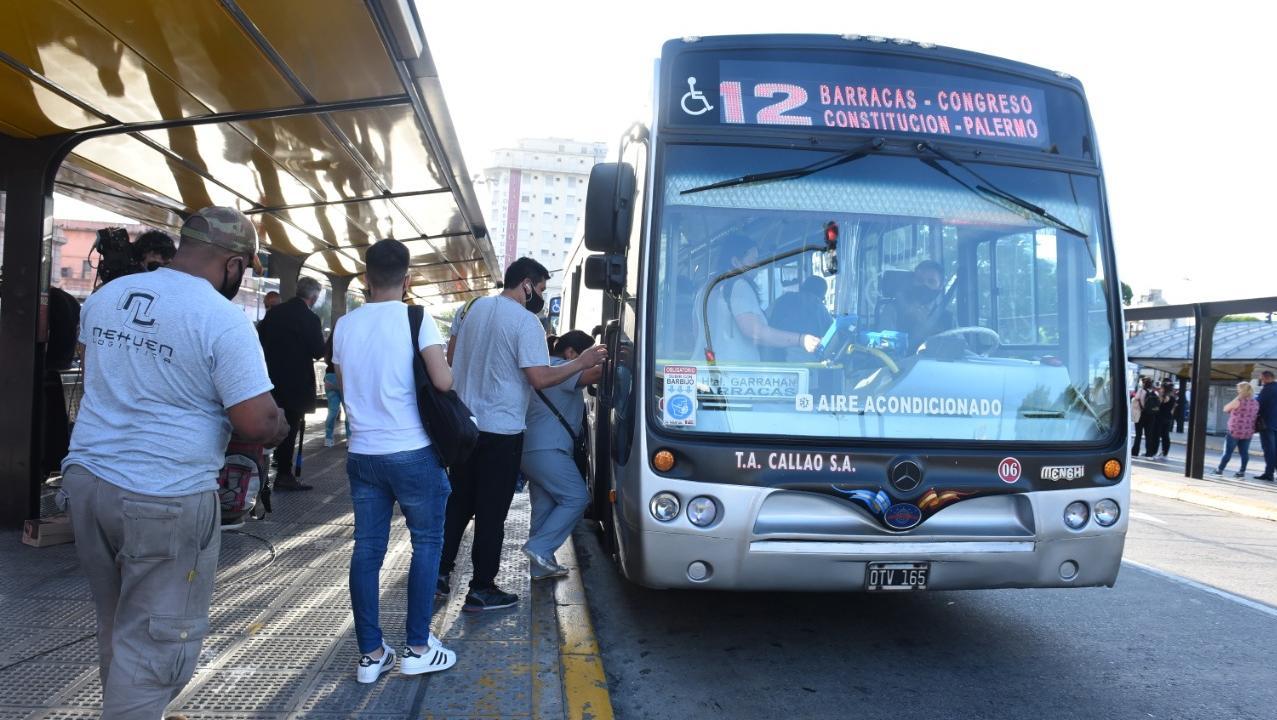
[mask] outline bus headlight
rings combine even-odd
[[[1086,525],[1089,519],[1090,511],[1088,505],[1084,502],[1080,501],[1076,501],[1071,503],[1065,508],[1064,515],[1065,524],[1070,528],[1076,530],[1080,529]]]
[[[687,509],[687,515],[690,522],[699,527],[705,527],[710,525],[717,519],[717,507],[715,501],[709,497],[702,496],[692,499],[689,503]]]
[[[653,517],[659,521],[664,522],[669,522],[673,520],[679,515],[680,505],[678,498],[670,492],[662,492],[653,496],[649,505],[649,509]]]
[[[1094,519],[1100,526],[1109,527],[1116,523],[1120,517],[1120,508],[1117,502],[1111,499],[1105,499],[1096,503],[1094,507]]]

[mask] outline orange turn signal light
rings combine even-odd
[[[652,462],[654,468],[659,471],[663,472],[667,472],[673,468],[675,463],[675,459],[673,453],[668,450],[659,450],[653,455]]]
[[[1106,478],[1112,480],[1117,479],[1122,474],[1122,464],[1117,459],[1110,459],[1103,465],[1103,473]]]

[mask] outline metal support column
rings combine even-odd
[[[44,433],[42,381],[47,317],[47,295],[52,245],[53,169],[61,160],[62,139],[20,140],[0,136],[0,155],[5,159],[0,180],[6,192],[2,294],[0,298],[0,397],[5,398],[0,415],[0,527],[13,528],[39,514],[41,457]]]
[[[1199,479],[1203,477],[1206,452],[1206,424],[1212,361],[1214,332],[1221,316],[1217,315],[1207,315],[1202,305],[1194,305],[1195,332],[1191,387],[1193,389],[1188,431],[1185,476]]]
[[[338,319],[348,312],[346,296],[353,276],[329,276],[331,284],[331,327],[335,328]]]
[[[296,296],[296,288],[304,258],[287,255],[281,253],[271,252],[269,259],[268,276],[280,279],[280,293],[282,301],[286,301]]]

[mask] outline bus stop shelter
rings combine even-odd
[[[407,0],[266,0],[48,0],[12,3],[0,28],[0,196],[5,211],[0,333],[0,525],[11,527],[38,514],[43,411],[41,394],[55,191],[174,233],[187,215],[207,205],[236,206],[257,222],[270,270],[287,298],[303,268],[326,275],[333,285],[334,318],[344,312],[345,290],[358,283],[367,246],[383,237],[401,239],[411,250],[412,295],[422,304],[464,300],[496,287],[495,256],[464,163],[415,5]]]
[[[1192,318],[1190,362],[1162,363],[1153,366],[1189,379],[1191,395],[1188,430],[1185,476],[1199,479],[1203,477],[1207,449],[1206,444],[1208,393],[1197,389],[1208,388],[1213,377],[1236,375],[1239,367],[1270,369],[1273,356],[1264,348],[1255,347],[1254,337],[1235,337],[1229,332],[1222,339],[1217,357],[1216,332],[1222,318],[1231,315],[1277,312],[1277,296],[1179,305],[1151,306],[1125,309],[1124,316],[1126,322]],[[1164,342],[1175,343],[1186,339],[1167,333]],[[1127,349],[1128,357],[1135,359],[1131,345],[1138,347],[1140,343],[1130,343]],[[1144,350],[1145,355],[1154,355],[1157,349],[1150,347]]]

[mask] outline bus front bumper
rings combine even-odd
[[[933,517],[910,533],[890,533],[874,527],[867,513],[845,506],[820,517],[820,512],[790,513],[769,524],[767,496],[745,497],[759,490],[716,486],[725,505],[725,522],[702,531],[681,518],[672,523],[659,523],[649,516],[634,525],[620,522],[622,568],[631,580],[650,587],[740,590],[865,591],[869,563],[928,563],[927,590],[1113,586],[1120,568],[1129,508],[1129,485],[1120,487],[1039,492],[960,502]],[[1121,521],[1108,529],[1091,522],[1080,531],[1069,530],[1062,522],[1063,507],[1077,499],[1093,504],[1104,498],[1116,498],[1122,509]],[[735,504],[739,521],[729,522]],[[847,513],[847,517],[834,517],[833,512]]]

